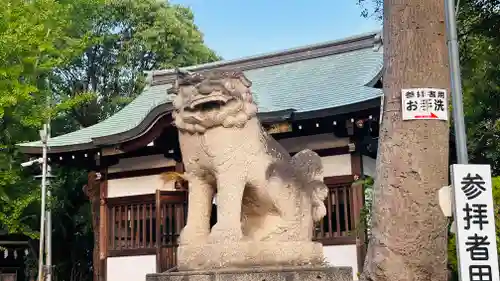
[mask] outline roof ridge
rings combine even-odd
[[[364,48],[375,48],[381,45],[381,30],[377,30],[343,38],[320,43],[311,44],[299,47],[291,48],[284,50],[265,53],[236,59],[224,60],[202,64],[184,67],[181,68],[185,70],[198,71],[230,66],[236,68],[242,68],[238,70],[246,70],[265,67],[271,65],[280,64],[335,54],[335,53],[346,52]],[[155,85],[169,83],[176,72],[176,68],[148,71],[147,74],[151,85]]]

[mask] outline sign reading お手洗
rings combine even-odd
[[[410,88],[408,89],[402,89],[402,116],[403,120],[419,120],[423,119],[448,120],[448,112],[447,93],[445,89],[425,88]]]
[[[461,281],[500,281],[496,241],[495,222],[495,215],[493,201],[491,174],[491,169],[489,165],[483,165],[457,164],[451,166],[452,182],[454,197],[454,217],[456,224],[456,242],[458,258],[459,276]]]

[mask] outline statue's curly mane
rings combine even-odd
[[[173,103],[175,110],[173,114],[175,126],[180,130],[192,133],[203,133],[208,129],[213,127],[222,126],[227,128],[234,127],[243,127],[249,119],[253,118],[257,112],[257,107],[254,103],[250,90],[251,82],[241,72],[227,71],[212,71],[206,76],[199,73],[193,74],[182,73],[174,83],[173,87],[169,92],[176,95]],[[214,93],[232,98],[230,101],[216,109],[207,111],[187,109],[193,98],[199,95],[205,96]]]

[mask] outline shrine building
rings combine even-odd
[[[363,186],[356,180],[374,174],[379,124],[381,114],[383,54],[381,35],[378,31],[339,40],[235,60],[223,61],[182,68],[189,71],[200,72],[222,68],[242,71],[253,84],[251,88],[259,110],[258,117],[266,130],[292,154],[306,148],[313,150],[323,158],[324,180],[330,191],[326,201],[327,215],[315,228],[315,240],[322,242],[325,260],[334,266],[352,266],[355,280],[362,267],[366,249],[366,234],[359,217],[364,205]],[[181,180],[169,181],[164,173],[170,171],[183,172],[177,130],[172,124],[172,103],[167,91],[176,77],[176,70],[152,70],[148,85],[138,97],[114,115],[95,125],[49,139],[49,163],[54,167],[59,165],[79,167],[90,172],[88,188],[97,187],[93,190],[99,210],[98,246],[102,281],[144,280],[146,273],[164,272],[175,267],[177,242],[180,231],[185,224],[188,184]],[[41,141],[19,144],[21,152],[37,158],[42,152]],[[212,226],[216,221],[216,201],[213,202]]]
[[[17,234],[10,234],[3,229],[0,233],[0,280],[3,281],[32,280],[30,277],[31,272],[27,272],[25,261],[25,257],[28,256],[29,252],[32,248],[29,243],[29,238],[23,235]]]

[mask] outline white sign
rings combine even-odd
[[[457,230],[456,238],[460,281],[500,281],[498,262],[495,227],[495,218],[492,193],[491,170],[489,165],[461,165],[452,165],[452,181],[454,197],[454,212]]]
[[[411,88],[409,89],[402,89],[402,114],[403,120],[419,120],[423,119],[448,120],[448,113],[447,92],[445,89],[423,88]]]

